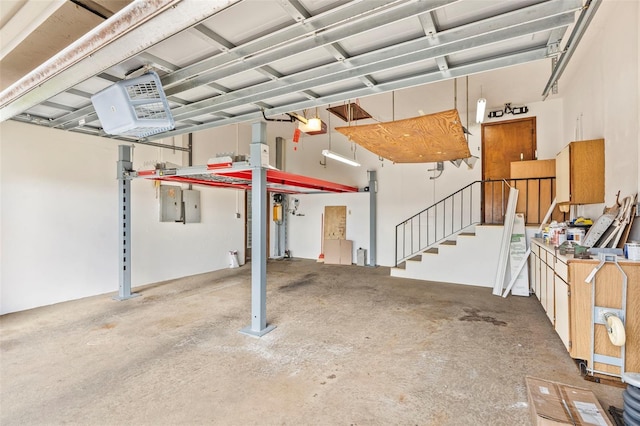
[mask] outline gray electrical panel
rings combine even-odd
[[[200,223],[201,217],[200,210],[200,191],[196,190],[182,190],[182,197],[184,205],[184,223]]]
[[[174,222],[182,220],[182,190],[180,186],[162,185],[160,187],[160,204],[159,213],[161,222]]]
[[[200,191],[196,190],[183,190],[180,186],[162,185],[160,188],[160,221],[165,222],[200,223],[201,219],[200,209]]]

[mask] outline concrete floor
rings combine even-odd
[[[259,340],[237,332],[250,323],[250,266],[155,284],[138,289],[141,297],[120,303],[105,295],[7,315],[1,317],[0,402],[0,425],[80,424],[85,425],[248,424],[320,424],[526,425],[531,423],[524,379],[527,374],[592,389],[606,409],[610,404],[622,408],[622,388],[584,381],[550,324],[536,298],[511,297],[504,299],[492,296],[490,289],[389,278],[389,269],[326,265],[297,259],[268,262],[268,319],[278,327]]]

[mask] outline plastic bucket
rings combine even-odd
[[[236,251],[229,251],[229,268],[238,268],[239,266],[238,256],[238,252]]]

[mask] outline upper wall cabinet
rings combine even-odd
[[[592,204],[604,202],[604,139],[572,142],[565,147],[556,157],[556,199],[559,204]]]

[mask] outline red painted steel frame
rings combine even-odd
[[[288,193],[292,194],[318,191],[319,192],[333,192],[337,193],[354,192],[358,192],[358,188],[356,187],[290,173],[284,172],[278,170],[268,169],[266,178],[267,182],[267,190],[271,192]],[[149,173],[149,171],[142,171],[138,173],[142,178],[148,176],[148,179],[194,184],[217,187],[222,187],[238,189],[251,189],[251,184],[252,172],[250,168],[245,170],[227,171],[220,171],[216,172],[212,170],[211,174],[222,176],[238,180],[235,182],[221,182],[202,179],[192,176],[180,176],[176,175],[166,176],[156,176]]]

